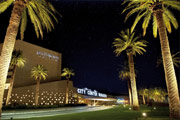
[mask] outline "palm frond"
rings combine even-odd
[[[123,80],[130,79],[130,72],[128,71],[120,71],[119,74],[119,78]]]
[[[144,54],[142,53],[147,51],[143,48],[147,46],[147,41],[143,40],[139,40],[140,38],[140,36],[133,37],[135,36],[135,32],[133,32],[131,33],[129,29],[126,30],[124,31],[126,32],[122,31],[120,32],[119,36],[120,36],[119,38],[115,38],[113,44],[112,42],[113,46],[114,48],[115,46],[114,54],[115,52],[116,56],[119,56],[121,53],[122,52],[128,49],[132,49],[130,50],[133,51],[134,56],[137,53],[141,55],[142,54]],[[123,37],[124,36],[126,37]]]
[[[171,22],[175,29],[179,28],[178,27],[178,23],[172,12],[166,8],[164,8],[164,13],[167,17],[167,19],[168,17],[170,22]]]
[[[128,39],[115,38],[114,43],[113,41],[113,46],[117,48],[114,50],[114,53],[117,55],[115,56],[119,56],[121,53],[121,52],[127,49],[129,42],[128,44]]]
[[[44,67],[43,65],[37,64],[37,66],[33,67],[31,71],[31,78],[32,76],[35,80],[40,79],[38,80],[44,79],[45,80],[47,76],[48,76],[47,71]]]
[[[20,27],[20,39],[23,40],[24,38],[24,34],[27,24],[27,17],[26,8],[24,8],[22,15]]]
[[[62,70],[62,72],[61,76],[64,77],[70,78],[70,77],[75,75],[75,72],[74,74],[73,69],[65,68]]]
[[[31,0],[27,6],[28,10],[31,20],[34,25],[34,29],[35,27],[37,37],[39,37],[39,33],[43,39],[43,33],[42,24],[37,13],[38,12],[37,9],[38,9],[35,4],[34,4]]]
[[[133,31],[140,20],[144,17],[143,24],[142,23],[143,33],[143,37],[146,33],[146,30],[148,26],[151,19],[152,14],[153,16],[153,35],[156,39],[157,35],[157,22],[156,17],[154,13],[159,10],[163,10],[163,19],[166,27],[169,33],[172,32],[171,25],[172,24],[175,28],[176,30],[178,27],[178,23],[174,16],[170,11],[169,8],[173,8],[180,11],[180,1],[176,0],[128,0],[130,1],[126,1],[127,5],[123,11],[123,13],[128,10],[129,12],[126,14],[125,21],[132,15],[136,13],[137,13],[137,15],[134,22],[133,23],[132,28],[131,26],[131,31]],[[158,6],[162,6],[163,7],[158,7]]]
[[[58,22],[57,18],[55,17],[55,13],[58,13],[53,6],[53,5],[48,2],[45,1],[47,0],[33,0],[29,1],[26,5],[27,9],[28,9],[28,13],[30,17],[31,21],[32,22],[34,26],[35,32],[38,38],[39,38],[40,35],[42,39],[43,37],[43,29],[46,29],[47,32],[49,32],[53,30],[54,28],[54,24],[53,20],[56,20],[54,21]]]
[[[153,34],[154,38],[157,38],[157,31],[158,27],[156,18],[153,14]]]
[[[119,77],[120,79],[125,80],[130,79],[130,75],[129,66],[127,61],[126,60],[122,66],[121,65],[122,69],[123,70],[119,71]]]
[[[12,56],[11,60],[10,65],[13,65],[19,67],[24,67],[25,63],[26,63],[26,59],[22,56],[22,51],[20,50],[14,50],[12,54]]]
[[[67,76],[67,73],[65,72],[60,75],[64,77]]]
[[[148,13],[148,9],[145,13],[144,11],[141,15],[141,12],[139,12],[135,19],[135,20],[131,28],[131,32],[133,32],[137,24],[146,13],[147,11]]]
[[[38,25],[36,21],[36,17],[34,16],[36,16],[33,11],[32,7],[29,5],[27,5],[28,13],[30,17],[32,23],[33,23],[36,34],[39,39],[39,30]]]
[[[152,13],[152,11],[148,10],[146,14],[144,16],[144,20],[142,25],[143,31],[143,36],[145,36],[147,27],[148,27],[149,23],[151,19]]]
[[[126,22],[128,18],[135,13],[141,11],[146,10],[146,7],[144,6],[140,6],[142,7],[138,7],[133,9],[129,12],[128,13],[125,18],[125,20]]]
[[[0,2],[0,14],[6,10],[14,1],[15,0],[8,0]]]
[[[164,0],[163,3],[165,6],[170,7],[172,8],[180,11],[180,1],[174,0]]]
[[[173,32],[172,31],[171,27],[170,20],[165,13],[164,15],[163,13],[163,17],[164,23],[169,33]]]

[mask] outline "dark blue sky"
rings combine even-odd
[[[62,53],[62,61],[63,67],[68,67],[74,69],[76,75],[71,79],[74,81],[74,85],[78,87],[86,87],[113,94],[122,94],[127,93],[127,82],[118,79],[118,71],[121,70],[121,66],[127,58],[125,53],[118,57],[117,58],[113,52],[114,48],[112,47],[112,43],[114,38],[118,37],[117,33],[122,30],[128,28],[132,23],[133,17],[128,20],[127,23],[123,23],[125,14],[123,16],[121,12],[124,7],[125,6],[121,6],[121,1],[115,0],[116,1],[104,0],[97,1],[95,0],[92,1],[88,0],[58,0],[57,2],[53,2],[56,8],[61,14],[62,18],[59,17],[59,22],[56,26],[54,31],[45,35],[43,40],[37,39],[34,35],[36,34],[32,30],[32,23],[29,24],[25,33],[25,41],[33,43]],[[140,56],[138,55],[134,58],[135,62],[135,66],[138,71],[137,78],[137,88],[146,87],[161,87],[166,88],[162,64],[159,68],[156,68],[156,63],[157,59],[160,55],[160,47],[159,38],[155,40],[152,36],[152,25],[149,26],[147,34],[145,38],[149,43],[145,54]],[[171,48],[175,52],[179,51],[180,29],[176,30],[173,29],[173,34],[169,35]],[[2,23],[2,19],[0,19],[0,39],[2,40],[5,33],[8,22],[3,20],[4,24]],[[9,18],[11,12],[7,12],[0,15],[0,18]],[[142,33],[141,26],[137,26],[140,28],[136,30],[137,34]],[[180,83],[179,77],[179,73],[177,72],[178,82]],[[178,15],[178,22],[180,19]],[[180,69],[175,69],[177,71]]]

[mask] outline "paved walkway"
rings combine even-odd
[[[69,114],[85,112],[94,111],[102,110],[112,108],[112,106],[100,106],[96,107],[88,106],[82,106],[84,107],[80,106],[82,107],[64,107],[60,108],[46,109],[38,109],[24,110],[4,111],[2,113],[2,120],[7,119],[12,119],[10,118],[17,119],[24,118],[41,117],[51,116],[60,115]]]

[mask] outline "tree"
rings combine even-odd
[[[1,117],[2,108],[2,104],[4,92],[5,83],[11,58],[14,47],[15,41],[18,33],[19,25],[20,27],[20,35],[22,40],[24,36],[24,32],[26,28],[27,20],[27,14],[29,15],[32,23],[33,23],[34,27],[37,37],[39,37],[39,33],[43,39],[43,29],[46,29],[47,31],[48,32],[54,29],[53,20],[57,21],[56,17],[53,15],[57,12],[56,11],[52,5],[46,0],[2,0],[4,1],[0,1],[0,13],[4,12],[11,4],[13,4],[13,8],[6,33],[2,49],[1,53],[0,62],[0,115]]]
[[[130,10],[127,14],[125,20],[126,20],[132,15],[137,12],[137,16],[131,28],[131,31],[133,31],[138,22],[143,18],[142,29],[143,27],[143,35],[147,34],[146,33],[146,30],[149,24],[151,19],[153,19],[153,34],[156,39],[157,35],[157,31],[159,33],[161,48],[162,55],[166,81],[167,90],[168,90],[169,101],[170,115],[171,117],[180,119],[180,103],[178,90],[177,81],[174,68],[170,50],[168,38],[167,34],[167,30],[170,34],[172,32],[171,28],[171,24],[173,25],[176,30],[178,27],[178,23],[172,12],[171,12],[169,8],[172,8],[176,10],[180,10],[180,1],[176,0],[130,0],[125,0],[124,4],[125,3],[128,3],[127,7],[125,8],[123,12]]]
[[[63,71],[61,75],[62,77],[66,77],[67,82],[66,91],[66,99],[65,103],[68,104],[68,102],[69,96],[68,98],[69,94],[69,81],[70,77],[75,75],[75,74],[72,69],[66,68],[65,68],[61,71]]]
[[[114,43],[113,41],[113,46],[117,48],[114,51],[117,56],[121,55],[119,54],[126,50],[126,53],[128,57],[129,66],[130,74],[131,86],[132,90],[133,102],[133,108],[134,110],[138,110],[139,109],[139,105],[137,93],[136,82],[135,75],[134,64],[133,55],[136,55],[136,53],[141,54],[139,55],[144,54],[142,53],[147,51],[143,48],[147,46],[147,41],[143,40],[139,40],[140,38],[140,36],[136,36],[135,38],[135,32],[132,32],[132,34],[128,28],[126,31],[124,31],[122,30],[119,34],[120,38],[115,38]]]
[[[127,80],[128,84],[128,88],[129,96],[130,106],[132,106],[132,91],[130,79],[130,72],[128,67],[128,63],[126,62],[125,62],[123,67],[121,71],[119,73],[119,78],[123,80]]]
[[[12,56],[10,66],[13,68],[12,73],[10,80],[10,85],[8,91],[6,102],[6,105],[8,105],[12,91],[15,77],[15,75],[17,67],[24,67],[24,66],[26,62],[25,58],[22,56],[22,51],[20,50],[14,50],[12,54]]]
[[[36,81],[37,82],[36,87],[35,101],[35,105],[38,105],[39,93],[39,88],[41,79],[44,79],[45,80],[47,76],[47,71],[44,67],[43,65],[39,65],[38,63],[38,65],[32,68],[31,73],[31,77],[33,77]]]
[[[146,104],[145,96],[146,98],[148,95],[148,89],[141,89],[137,92],[139,92],[139,95],[141,95],[143,99],[143,104]]]
[[[152,87],[149,91],[149,98],[153,100],[155,102],[163,102],[165,99],[166,94],[167,96],[167,92],[164,90],[160,88],[156,88],[152,89]]]

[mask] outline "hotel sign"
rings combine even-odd
[[[59,57],[45,52],[38,51],[35,53],[43,58],[47,58],[52,59],[56,61],[60,60],[59,59]]]
[[[107,95],[99,92],[95,90],[93,90],[86,88],[81,88],[83,89],[78,88],[77,91],[77,93],[85,95],[94,96],[98,97],[102,97],[106,98],[107,96]]]

